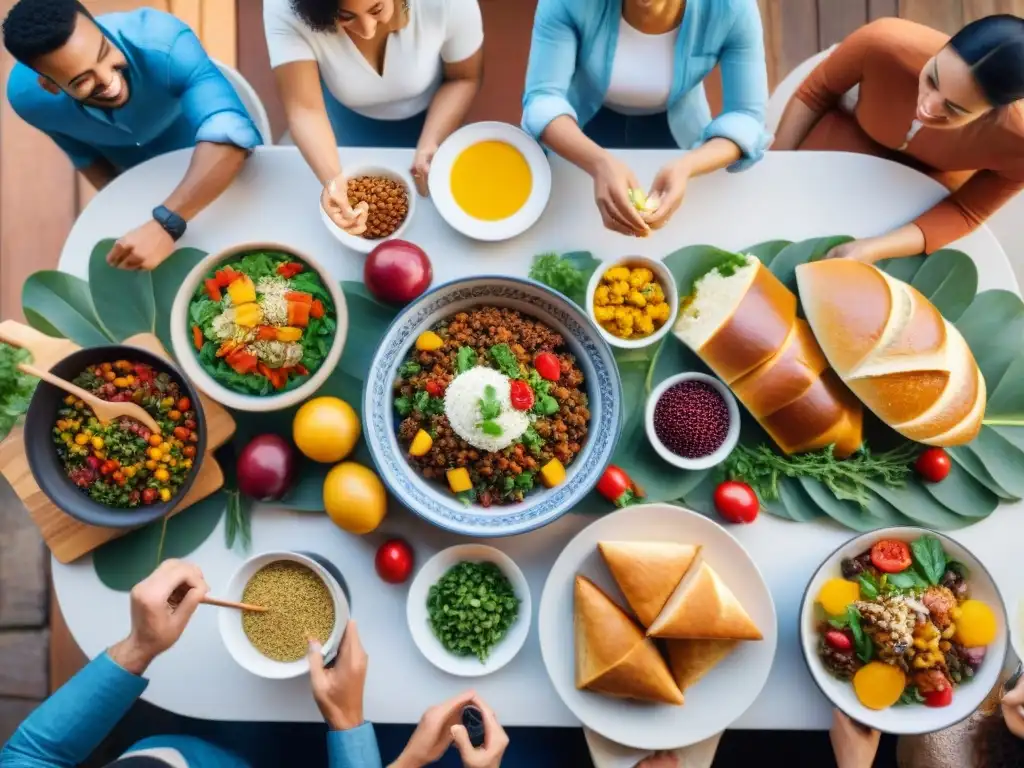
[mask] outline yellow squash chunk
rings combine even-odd
[[[416,341],[415,346],[418,351],[435,351],[443,346],[443,339],[437,334],[432,331],[427,331],[419,335]]]
[[[860,668],[854,676],[853,683],[854,689],[859,701],[867,708],[875,710],[882,710],[894,705],[900,698],[906,686],[906,677],[902,670],[897,667],[878,661],[873,661]]]
[[[450,489],[454,493],[461,493],[472,489],[472,484],[468,470],[465,467],[447,470],[446,475]]]
[[[979,600],[966,600],[960,607],[960,616],[956,623],[955,640],[967,648],[987,646],[995,641],[997,632],[997,620],[995,614],[987,604]]]
[[[855,582],[840,578],[834,578],[827,581],[822,587],[817,597],[817,601],[829,615],[840,615],[845,613],[847,607],[860,598],[859,585]]]
[[[237,306],[256,301],[256,291],[254,283],[249,276],[244,274],[228,285],[227,290],[233,305]]]
[[[296,342],[300,340],[302,335],[302,329],[289,326],[276,328],[276,340],[282,342]]]
[[[566,471],[564,465],[557,459],[551,459],[548,463],[543,466],[540,471],[540,479],[544,486],[548,488],[552,488],[561,484],[566,478]]]
[[[258,304],[254,302],[244,304],[240,305],[235,308],[234,321],[238,326],[245,327],[255,327],[261,323],[263,315],[262,310]]]
[[[424,456],[430,451],[433,441],[429,433],[421,429],[415,435],[410,445],[409,454],[416,457]]]

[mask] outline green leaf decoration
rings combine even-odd
[[[798,482],[807,499],[837,523],[853,530],[864,532],[883,527],[908,524],[912,522],[875,495],[868,507],[862,507],[854,502],[837,499],[822,483],[806,478],[799,478]]]
[[[803,264],[821,259],[833,248],[853,240],[850,236],[833,236],[816,238],[794,243],[780,251],[770,264],[770,269],[775,276],[795,293],[798,293],[795,274],[796,267]]]
[[[1016,359],[1011,362],[1000,380],[993,389],[988,391],[988,401],[986,407],[985,424],[993,426],[1007,426],[1024,427],[1024,354],[1020,354]]]
[[[946,449],[954,463],[958,465],[976,481],[981,484],[1000,499],[1006,501],[1012,501],[1018,498],[1000,486],[992,476],[979,457],[965,446],[957,446]]]
[[[702,245],[684,247],[666,256],[663,262],[676,278],[679,297],[685,297],[692,293],[694,283],[723,262],[733,258],[735,254],[712,246]]]
[[[791,241],[783,240],[773,240],[760,243],[742,251],[744,253],[756,256],[765,266],[769,266],[778,254],[788,246],[792,244]]]
[[[896,510],[920,525],[937,530],[953,530],[968,525],[971,521],[954,513],[940,503],[916,482],[912,482],[900,488],[895,488],[871,481],[864,483],[880,498],[893,506]]]
[[[104,346],[116,340],[107,335],[98,317],[90,295],[88,283],[70,274],[49,270],[32,273],[26,280],[22,289],[22,307],[30,325],[48,335],[66,338],[83,347]]]
[[[1014,360],[1018,358],[1024,345],[1024,301],[1017,295],[1005,290],[989,290],[977,295],[955,324],[970,348],[983,375],[990,395],[998,388]],[[992,413],[990,400],[985,417]]]
[[[977,267],[969,256],[959,251],[951,250],[939,250],[927,257],[910,284],[928,298],[948,321],[954,322],[961,317],[974,298],[977,291],[978,279]]]
[[[88,266],[89,284],[93,305],[101,312],[100,321],[109,336],[117,340],[122,340],[138,333],[155,332],[156,310],[153,295],[153,275],[147,270],[127,270],[111,267],[105,259],[114,244],[115,240],[103,240],[93,249]]]
[[[825,514],[822,507],[816,503],[806,492],[805,483],[788,478],[783,478],[779,485],[780,502],[784,507],[793,521],[800,522],[809,522],[818,518]]]
[[[156,567],[163,520],[159,520],[104,545],[93,553],[93,564],[100,581],[110,589],[121,592],[128,592],[137,583],[149,575]],[[225,511],[227,502],[227,492],[219,491],[168,519],[163,551],[163,558],[185,558],[197,549],[212,534]]]
[[[350,318],[350,331],[347,336],[341,362],[338,366],[348,375],[360,379],[365,376],[377,351],[381,338],[399,310],[382,304],[370,296],[362,284],[345,281],[342,285]]]
[[[1000,498],[979,481],[974,478],[956,462],[952,461],[950,475],[944,480],[937,483],[924,482],[920,485],[941,504],[955,513],[964,517],[981,519],[992,513],[999,504]]]
[[[1010,494],[1017,498],[1024,498],[1024,454],[1014,444],[1003,437],[992,428],[983,427],[977,438],[966,446],[967,451],[975,454],[995,481]]]
[[[904,282],[911,283],[925,261],[926,257],[922,255],[909,257],[882,260],[875,265],[891,276]]]
[[[578,251],[563,254],[563,258],[571,262],[581,273],[583,277],[583,286],[579,291],[574,291],[567,297],[576,304],[581,307],[585,307],[587,287],[595,271],[601,266],[602,262],[594,257],[590,252],[584,251]]]
[[[208,253],[194,248],[184,248],[176,251],[154,270],[152,278],[152,285],[156,316],[155,326],[156,334],[167,351],[173,355],[170,328],[171,310],[178,290],[183,284],[188,274]]]

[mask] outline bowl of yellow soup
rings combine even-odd
[[[501,122],[480,122],[465,126],[454,133],[443,143],[434,158],[429,179],[430,194],[436,208],[449,225],[466,236],[480,241],[498,241],[510,239],[529,229],[539,218],[547,205],[551,189],[550,167],[541,146],[517,127]]]

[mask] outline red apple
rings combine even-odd
[[[432,280],[432,269],[431,264],[425,252],[414,244],[403,240],[393,239],[382,242],[368,255],[364,268],[364,282],[370,292],[378,299],[384,302],[398,304],[406,304],[418,297],[428,288]]]
[[[391,539],[382,544],[376,555],[375,562],[376,571],[383,581],[393,584],[399,584],[404,582],[408,579],[412,572],[414,561],[414,555],[410,546],[404,541],[400,539]]]

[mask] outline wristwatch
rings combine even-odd
[[[163,205],[162,205],[155,208],[152,212],[153,219],[171,236],[174,241],[178,241],[185,233],[187,228],[187,223],[183,218]]]

